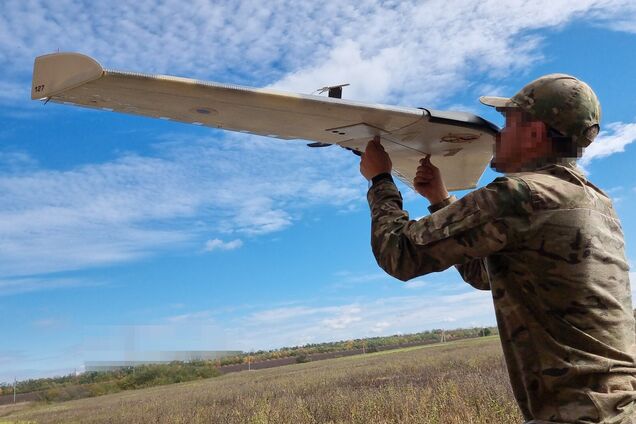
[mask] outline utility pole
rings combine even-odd
[[[18,378],[14,377],[13,394],[13,403],[16,403],[16,391],[17,379]]]

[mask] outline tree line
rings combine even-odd
[[[16,382],[16,393],[27,393],[38,392],[38,399],[49,401],[58,401],[95,396],[127,390],[188,381],[221,375],[219,368],[223,366],[293,357],[299,362],[306,362],[312,354],[357,350],[363,350],[368,353],[375,352],[381,347],[433,343],[498,334],[496,327],[479,327],[474,328],[447,330],[438,329],[409,334],[399,334],[323,343],[313,343],[300,346],[287,347],[271,350],[262,350],[210,360],[183,362],[177,361],[167,364],[151,364],[127,367],[109,371],[95,371],[56,377],[32,379]],[[13,383],[0,383],[0,395],[13,394]]]

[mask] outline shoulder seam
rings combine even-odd
[[[533,190],[525,179],[519,176],[508,176],[506,177],[510,179],[519,182],[524,186],[527,191],[529,203],[532,208],[533,212],[534,211],[536,210],[535,205],[536,198],[534,190]]]

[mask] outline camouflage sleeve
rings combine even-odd
[[[428,216],[416,221],[409,220],[408,213],[402,209],[402,197],[392,180],[383,180],[372,186],[367,195],[371,211],[372,227],[371,241],[373,252],[378,263],[387,273],[403,281],[422,275],[443,270],[455,264],[468,264],[467,272],[471,280],[477,279],[477,265],[469,265],[473,259],[485,257],[505,247],[515,239],[515,229],[528,220],[528,216],[532,210],[529,188],[521,179],[503,177],[497,179],[487,186],[473,192]]]
[[[475,288],[482,290],[490,290],[490,283],[484,259],[480,258],[475,258],[464,264],[456,264],[455,266],[464,281],[470,284]],[[428,209],[431,214],[457,201],[455,196],[451,195],[449,198],[435,204],[430,205]]]
[[[464,281],[468,283],[475,288],[481,290],[490,290],[490,282],[486,267],[485,260],[482,258],[475,258],[463,264],[456,264],[455,266]]]

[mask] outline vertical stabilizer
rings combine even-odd
[[[34,64],[31,97],[33,99],[41,99],[51,97],[59,93],[76,87],[101,77],[103,73],[103,69],[99,63],[90,57],[76,53],[56,53],[36,57]]]

